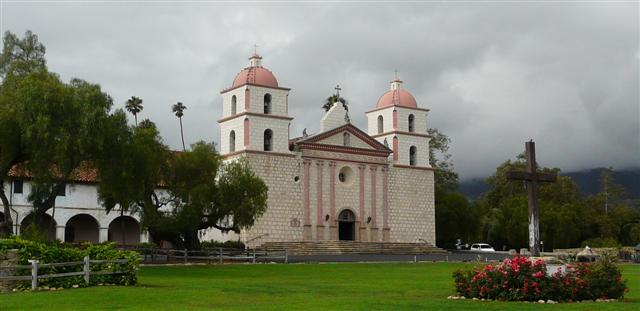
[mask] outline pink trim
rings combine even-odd
[[[310,169],[311,161],[304,160],[304,165],[304,225],[311,225],[310,206]]]
[[[249,148],[250,144],[250,122],[248,118],[245,118],[244,121],[244,145],[245,149]]]
[[[329,165],[330,167],[330,175],[331,173],[330,180],[329,188],[330,194],[330,224],[333,224],[333,222],[335,218],[335,198],[336,200],[335,191],[335,184],[336,166],[336,162],[331,161]]]
[[[317,169],[317,216],[316,225],[323,225],[324,220],[323,209],[323,168],[324,164],[323,161],[316,161]]]
[[[377,194],[376,183],[377,168],[376,166],[372,166],[370,167],[371,171],[371,219],[372,217],[371,226],[376,229],[376,194]]]
[[[360,181],[359,186],[359,214],[361,227],[365,225],[365,220],[364,216],[365,212],[365,200],[364,202],[365,196],[365,183],[364,179],[365,175],[365,165],[360,165],[358,166],[359,170],[359,177]]]
[[[395,137],[393,139],[393,158],[394,162],[397,162],[398,160],[398,149],[399,151],[398,143],[398,139],[399,138]]]
[[[383,196],[382,198],[383,202],[383,228],[385,229],[389,228],[388,223],[388,213],[389,215],[388,206],[388,170],[387,166],[382,168],[383,176],[382,186]]]
[[[250,110],[250,92],[249,88],[246,88],[245,91],[245,112],[249,112]]]
[[[244,116],[248,116],[264,118],[272,119],[287,120],[292,120],[295,118],[286,116],[267,114],[251,112],[248,112],[244,111],[246,112],[237,113],[237,114],[222,118],[218,119],[217,122],[220,123],[237,118]]]
[[[393,111],[393,129],[396,130],[397,130],[398,126],[398,116],[397,111],[395,108]]]
[[[385,109],[389,109],[393,107],[393,109],[399,108],[404,109],[408,109],[418,111],[429,112],[430,110],[431,109],[421,108],[415,108],[403,106],[390,106],[386,107],[376,108],[365,112],[365,114],[369,114],[370,113],[379,111]]]

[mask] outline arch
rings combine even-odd
[[[93,243],[99,243],[99,224],[97,220],[92,216],[87,214],[77,214],[70,218],[67,222],[65,226],[65,236],[64,238],[65,242],[83,242],[87,241]]]
[[[229,152],[235,152],[236,138],[235,132],[236,131],[232,130],[229,135]]]
[[[408,117],[408,131],[411,132],[415,132],[415,116],[412,114],[411,113]]]
[[[134,245],[140,243],[140,226],[138,221],[134,218],[130,216],[119,216],[112,221],[109,225],[108,230],[108,240],[116,243],[122,245]]]
[[[378,134],[379,134],[383,133],[384,129],[384,119],[382,115],[379,115],[377,119],[377,126]]]
[[[338,232],[339,240],[344,240],[351,241],[355,240],[355,220],[356,218],[354,213],[349,209],[344,209],[339,213],[338,220]]]
[[[264,132],[264,151],[272,151],[273,147],[273,131],[270,129],[266,129]]]
[[[417,164],[417,150],[416,146],[411,146],[409,150],[409,165],[414,166],[418,165]]]
[[[57,225],[56,221],[52,217],[52,216],[48,214],[44,214],[41,225],[40,223],[41,228],[46,228],[47,234],[47,238],[50,240],[56,240],[56,229]],[[34,216],[33,212],[28,215],[24,217],[20,224],[20,233],[24,233],[27,228],[32,225]]]
[[[236,95],[233,95],[231,99],[231,115],[235,115],[237,112],[237,99]]]
[[[346,132],[344,133],[343,134],[343,145],[349,147],[347,146],[351,146],[350,139],[350,134]]]
[[[271,114],[272,112],[272,104],[271,102],[272,98],[271,94],[267,93],[264,96],[264,113],[267,114]]]

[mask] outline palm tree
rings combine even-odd
[[[185,107],[181,102],[179,102],[173,106],[172,110],[179,119],[180,123],[181,136],[183,148],[184,151],[186,151],[183,132],[182,118],[184,114],[183,111],[187,109],[186,105]]]
[[[333,104],[333,103],[338,102],[342,103],[343,107],[348,111],[348,104],[347,100],[335,94],[333,95],[332,95],[326,99],[324,104],[322,107],[325,111],[329,111]]]
[[[134,115],[136,126],[138,125],[137,116],[137,114],[141,112],[143,110],[142,99],[139,98],[135,96],[133,96],[129,99],[128,99],[125,105],[126,110]]]

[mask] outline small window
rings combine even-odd
[[[233,95],[231,99],[231,115],[235,115],[237,111],[237,99],[236,95]]]
[[[264,113],[266,114],[270,114],[272,113],[271,100],[271,94],[268,93],[264,95]]]
[[[413,114],[410,114],[408,117],[408,131],[410,132],[414,132],[415,130],[415,118]]]
[[[24,184],[22,180],[16,180],[14,181],[13,182],[13,193],[16,194],[22,194],[23,192],[23,186]]]
[[[62,187],[61,187],[58,189],[57,196],[61,196],[62,197],[66,196],[66,184],[63,184]]]
[[[409,158],[410,156],[409,163],[412,167],[413,166],[417,165],[417,149],[415,146],[411,146],[409,152]]]
[[[384,128],[383,127],[383,117],[381,114],[379,117],[378,115],[377,122],[378,134],[384,133],[383,132]]]
[[[343,135],[343,145],[348,147],[348,146],[352,145],[350,143],[350,134],[345,132]]]
[[[229,135],[229,152],[235,152],[236,139],[235,135],[235,131],[232,130]]]
[[[264,131],[264,151],[272,151],[273,133],[273,131],[269,129],[268,129]]]

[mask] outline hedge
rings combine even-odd
[[[138,252],[119,250],[115,249],[113,243],[105,243],[97,244],[85,243],[78,247],[73,247],[58,241],[46,243],[26,240],[16,237],[6,239],[0,239],[0,253],[12,249],[18,249],[18,265],[28,265],[30,259],[38,259],[40,264],[82,261],[86,255],[92,260],[105,260],[128,259],[127,263],[119,264],[91,264],[91,271],[128,271],[123,274],[99,275],[92,275],[90,279],[90,285],[100,284],[133,285],[137,284],[137,274],[140,258]],[[42,287],[70,288],[74,285],[86,286],[82,276],[67,277],[40,279],[38,284]],[[80,272],[83,268],[81,264],[76,266],[40,268],[37,274],[52,274],[70,272]],[[30,281],[21,281],[17,283],[17,289],[30,288]],[[30,269],[19,269],[15,275],[30,275]]]

